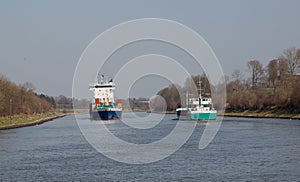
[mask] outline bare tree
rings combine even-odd
[[[288,63],[286,59],[282,56],[281,55],[278,59],[278,78],[279,80],[285,75],[288,73]]]
[[[241,70],[237,69],[235,69],[232,75],[234,85],[236,90],[240,90],[238,89],[243,87],[243,85],[244,75]]]
[[[272,59],[274,60],[269,61],[269,63],[267,67],[268,67],[268,80],[269,82],[272,87],[275,87],[276,82],[278,77],[278,73],[277,73],[279,69],[278,62],[278,60],[276,59]]]
[[[256,88],[259,80],[263,77],[264,71],[262,64],[257,60],[252,60],[247,63],[247,65],[249,70],[251,74],[251,78],[252,88]]]
[[[35,91],[36,88],[35,87],[31,82],[26,82],[22,85],[20,86],[22,87],[27,91],[31,92]]]
[[[300,55],[299,50],[298,50],[294,47],[292,47],[287,49],[283,52],[282,57],[282,58],[286,59],[288,64],[288,69],[289,73],[293,75],[297,73],[298,70],[296,69],[300,68]]]

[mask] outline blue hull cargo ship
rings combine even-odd
[[[122,115],[122,104],[121,100],[116,101],[115,103],[114,93],[115,85],[112,81],[112,79],[111,78],[109,82],[107,77],[106,80],[104,76],[105,75],[101,75],[100,81],[100,83],[98,78],[98,83],[89,86],[90,90],[94,92],[94,97],[91,99],[90,104],[90,109],[89,107],[90,113],[90,118],[94,120],[98,120],[100,119],[105,120],[120,119]]]

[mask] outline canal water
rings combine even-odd
[[[229,117],[225,118],[217,135],[208,147],[203,150],[198,150],[199,139],[207,123],[198,123],[191,137],[178,151],[165,159],[154,163],[134,165],[117,162],[97,152],[83,137],[77,124],[74,116],[67,116],[47,122],[41,125],[4,131],[0,131],[0,181],[129,181],[236,181],[298,181],[300,177],[300,120],[273,119],[237,118]],[[108,128],[117,136],[130,142],[141,143],[152,142],[169,133],[177,122],[190,122],[188,121],[173,121],[174,115],[167,115],[155,128],[140,130],[127,130],[122,122],[115,121],[107,124]]]

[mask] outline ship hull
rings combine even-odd
[[[90,114],[91,119],[96,120],[106,120],[121,119],[122,113],[122,111],[110,111],[106,110],[108,111],[92,111]]]
[[[189,118],[189,119],[194,120],[200,121],[203,120],[215,120],[217,117],[217,113],[215,112],[192,112],[188,114]]]

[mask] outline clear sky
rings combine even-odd
[[[71,96],[73,74],[80,56],[85,48],[94,38],[107,29],[122,22],[139,18],[163,18],[177,21],[193,29],[203,37],[213,49],[221,64],[225,74],[230,76],[235,68],[246,72],[246,62],[255,58],[265,65],[272,59],[280,55],[284,49],[294,46],[300,48],[300,20],[300,0],[265,0],[187,1],[177,1],[173,0],[167,1],[156,0],[146,1],[139,0],[133,1],[96,1],[54,0],[48,1],[18,0],[2,0],[0,4],[0,73],[16,83],[32,82],[38,91],[53,96],[63,95]],[[143,96],[151,96],[150,91]],[[160,88],[151,86],[154,90]]]

